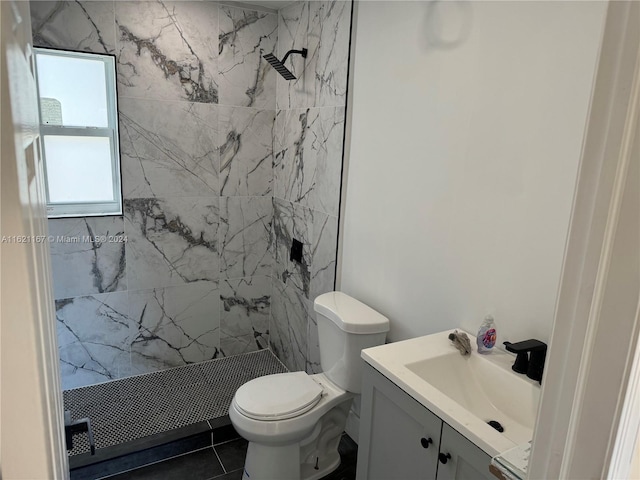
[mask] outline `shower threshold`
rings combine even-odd
[[[268,349],[256,352],[233,356],[65,391],[63,393],[65,410],[69,410],[73,420],[87,417],[91,419],[96,447],[96,455],[92,455],[86,434],[74,435],[73,449],[69,451],[71,479],[94,479],[107,477],[125,471],[229,440],[238,437],[228,419],[228,410],[235,392],[240,386],[251,379],[270,374],[287,372],[286,368]]]

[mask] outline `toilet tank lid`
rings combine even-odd
[[[380,333],[389,331],[389,320],[384,316],[370,307],[342,292],[328,292],[315,298],[314,307],[315,311],[330,319],[342,330],[349,333],[362,334]]]

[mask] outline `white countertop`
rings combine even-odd
[[[440,333],[388,344],[362,350],[362,358],[408,394],[492,457],[496,456],[531,440],[535,418],[519,423],[509,430],[513,437],[508,439],[506,426],[503,434],[486,424],[486,419],[480,418],[446,395],[412,371],[406,366],[413,363],[450,354],[457,351],[448,337],[452,330]],[[539,394],[539,385],[522,375],[514,373],[511,369],[515,356],[497,349],[489,355],[481,355],[477,353],[474,336],[468,334],[474,351],[470,354],[490,362],[496,368],[509,373],[497,372],[495,376],[507,378],[508,384],[505,395],[527,392],[535,403],[532,408],[535,413]],[[518,404],[518,398],[513,400]]]

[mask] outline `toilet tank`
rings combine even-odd
[[[344,390],[354,393],[361,393],[362,369],[364,361],[361,357],[361,350],[367,348],[383,344],[389,328],[389,320],[375,310],[359,301],[341,292],[329,292],[316,297],[314,304],[318,328],[320,356],[322,370],[329,379]]]

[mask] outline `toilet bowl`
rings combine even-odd
[[[265,376],[249,381],[237,390],[229,410],[230,419],[238,433],[249,442],[243,476],[243,480],[285,480],[292,479],[314,480],[325,476],[340,465],[340,457],[337,450],[353,398],[360,390],[362,364],[361,349],[384,343],[389,320],[364,304],[340,292],[332,292],[319,296],[313,304],[317,314],[322,373],[310,375],[304,372],[292,372]]]
[[[337,448],[354,395],[341,389],[328,380],[324,374],[308,375],[303,372],[292,372],[258,378],[242,386],[236,394],[229,410],[229,415],[236,430],[241,436],[250,442],[246,460],[244,479],[279,479],[302,478],[310,480],[323,477],[339,466],[340,459]],[[278,395],[273,391],[273,398],[265,398],[265,385],[270,382],[282,385],[288,382],[288,387],[282,390],[297,396],[298,403],[288,400],[286,408],[256,408],[260,402],[250,402],[249,412],[242,401],[249,397],[259,399],[272,406],[276,405],[275,399]]]

